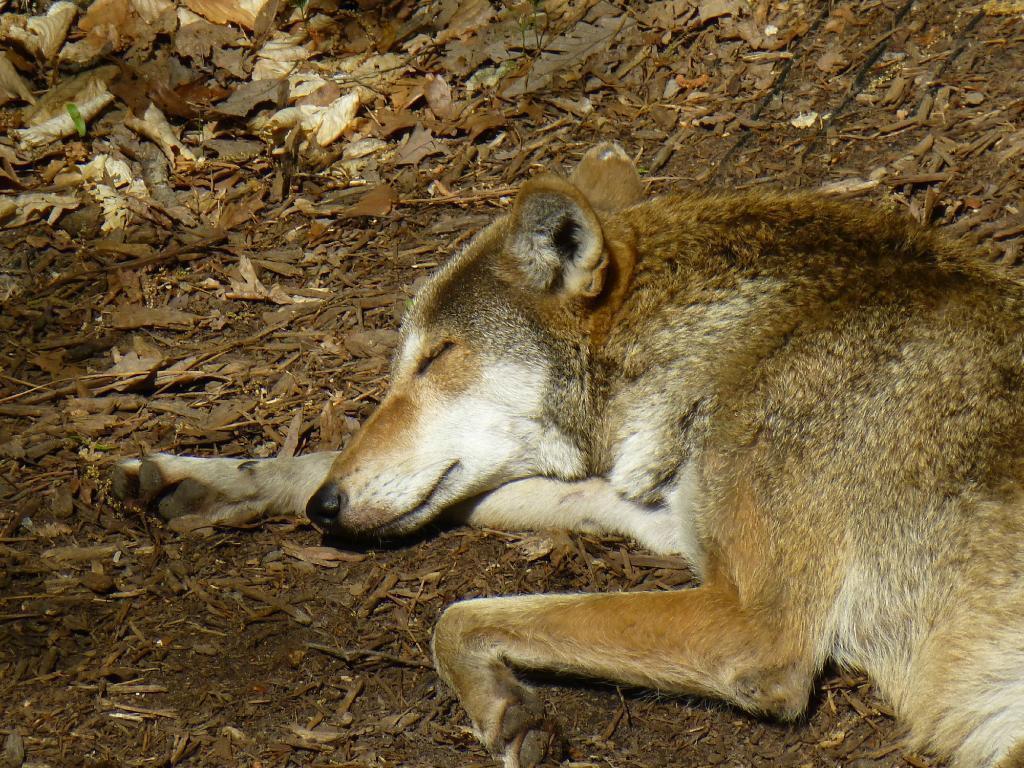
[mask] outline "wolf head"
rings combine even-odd
[[[399,534],[419,528],[449,506],[513,480],[537,475],[576,480],[588,475],[589,340],[598,318],[624,280],[615,255],[627,247],[608,232],[608,215],[640,201],[643,189],[633,164],[619,146],[605,143],[588,151],[569,181],[552,176],[537,177],[523,186],[510,213],[492,223],[425,284],[406,316],[393,366],[389,394],[335,462],[327,482],[310,498],[306,513],[321,528],[351,534]]]

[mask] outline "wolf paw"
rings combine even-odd
[[[225,459],[201,459],[178,457],[166,454],[155,454],[144,458],[120,461],[114,468],[111,477],[113,494],[121,500],[135,500],[156,512],[178,532],[211,531],[213,525],[239,525],[250,522],[264,512],[264,508],[252,494],[252,486],[245,483],[243,462]]]
[[[167,479],[161,471],[158,457],[121,461],[112,471],[112,488],[116,497],[123,500],[137,500],[155,509],[166,521],[191,513],[201,513],[207,505],[212,491],[199,481],[189,478],[174,481]]]
[[[561,742],[556,722],[547,716],[543,703],[528,689],[520,688],[512,693],[501,709],[491,737],[487,741],[492,751],[501,757],[505,768],[532,768],[541,764],[545,759],[558,760],[562,754]]]

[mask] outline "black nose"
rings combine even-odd
[[[325,529],[334,529],[340,524],[340,517],[347,505],[347,495],[333,482],[329,481],[320,487],[307,503],[306,510],[307,517],[316,525]]]

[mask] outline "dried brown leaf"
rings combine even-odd
[[[290,423],[288,431],[277,455],[278,458],[290,458],[294,456],[297,448],[302,426],[302,412],[300,408],[295,413]]]
[[[123,355],[114,351],[115,364],[105,373],[114,379],[110,384],[94,388],[94,392],[98,395],[113,391],[118,392],[126,392],[153,378],[164,362],[162,354],[152,348],[146,349],[144,345],[136,338],[136,345],[139,349],[134,349]]]
[[[555,75],[569,70],[593,54],[606,48],[623,35],[626,29],[635,23],[628,17],[606,16],[599,19],[593,24],[581,22],[548,44],[544,53],[527,67],[524,74],[512,80],[504,90],[505,96],[515,96],[537,91],[550,85]]]
[[[479,135],[484,132],[505,125],[506,119],[504,115],[496,112],[484,112],[472,114],[462,119],[461,126],[469,132],[468,142],[473,143]]]
[[[228,99],[216,105],[216,111],[223,114],[239,117],[244,117],[250,114],[257,105],[268,102],[275,104],[283,103],[287,93],[287,81],[272,79],[249,82],[239,85]]]
[[[429,107],[436,117],[443,120],[451,120],[457,118],[459,111],[453,103],[451,88],[442,75],[428,74],[425,79],[423,91]]]
[[[53,548],[43,551],[42,555],[43,559],[64,563],[81,562],[103,560],[112,556],[120,547],[116,544],[102,544],[91,546],[76,546],[72,545]]]
[[[153,308],[140,305],[123,305],[113,311],[110,318],[110,322],[113,327],[121,329],[133,329],[146,327],[167,328],[181,328],[193,326],[200,318],[196,315],[168,307],[157,307]]]
[[[737,17],[741,15],[742,11],[742,5],[740,0],[705,0],[700,4],[698,12],[701,22],[704,23],[723,16],[730,16]]]
[[[366,555],[342,551],[332,547],[310,546],[303,546],[289,542],[283,542],[282,547],[285,554],[294,558],[316,565],[327,568],[336,568],[342,563],[357,563],[366,559]]]
[[[434,43],[441,45],[457,38],[466,37],[485,25],[495,17],[495,10],[487,0],[446,0],[442,14],[448,15],[447,27],[436,35]]]
[[[388,357],[398,342],[398,332],[388,329],[369,329],[367,330],[352,330],[345,334],[343,341],[344,345],[348,352],[357,358]]]
[[[174,47],[180,55],[191,58],[198,63],[203,63],[215,49],[242,42],[241,36],[236,30],[201,19],[192,23],[179,27],[174,36]]]
[[[379,217],[387,215],[392,209],[398,199],[397,192],[389,185],[383,184],[370,190],[356,203],[341,213],[340,217],[358,217],[362,216]]]
[[[418,123],[412,132],[399,147],[395,156],[395,165],[416,165],[426,157],[446,152],[444,145],[435,140],[431,130]]]

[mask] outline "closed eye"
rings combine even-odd
[[[454,347],[454,342],[449,341],[445,341],[433,349],[422,359],[417,368],[416,375],[420,376],[425,374],[432,364],[450,350]]]

